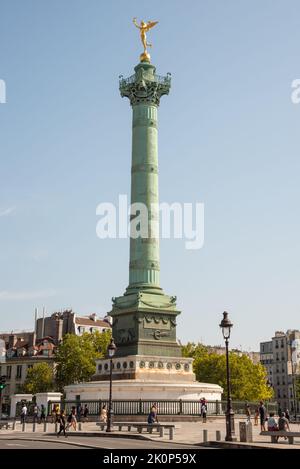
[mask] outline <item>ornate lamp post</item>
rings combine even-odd
[[[230,379],[229,356],[228,347],[231,330],[233,326],[231,322],[228,317],[228,312],[223,312],[223,318],[219,326],[222,330],[222,333],[225,341],[226,347],[226,360],[227,382],[227,400],[226,423],[226,434],[225,441],[236,441],[235,435],[234,422],[234,413],[232,407],[231,395],[230,388]]]
[[[107,350],[108,357],[110,358],[110,381],[109,396],[109,400],[108,419],[106,432],[111,432],[113,431],[112,422],[113,418],[112,399],[112,378],[113,360],[116,350],[116,346],[112,337],[111,340]]]

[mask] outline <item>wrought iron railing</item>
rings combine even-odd
[[[200,416],[201,405],[200,401],[184,400],[156,400],[159,415],[175,415]],[[113,400],[112,404],[115,415],[148,415],[149,412],[155,400]],[[89,415],[99,415],[103,404],[108,408],[108,400],[66,400],[61,402],[57,401],[50,401],[48,404],[48,416],[52,413],[54,407],[57,403],[67,414],[71,412],[72,407],[75,407],[78,413],[80,405],[83,409],[87,405],[89,411]],[[227,401],[217,401],[207,401],[207,414],[212,416],[215,415],[224,415],[227,408]],[[232,405],[234,413],[239,414],[245,414],[245,409],[246,403],[242,401],[233,401]],[[277,403],[271,402],[265,403],[268,413],[273,412],[277,414],[278,408]],[[255,410],[258,406],[258,402],[247,402],[250,406],[252,415],[254,415]]]

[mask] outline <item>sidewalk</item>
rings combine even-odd
[[[208,436],[208,442],[216,442],[216,430],[221,431],[221,442],[225,442],[225,419],[212,419],[208,418],[207,423],[197,422],[169,422],[175,424],[175,430],[173,443],[200,445],[203,444],[203,429],[207,430]],[[111,434],[106,434],[106,432],[101,432],[95,422],[82,423],[82,431],[70,431],[69,435],[87,436],[85,437],[98,436],[104,437],[106,436],[115,437],[151,439],[158,442],[170,442],[167,431],[162,439],[156,431],[151,434],[143,432],[142,435],[133,430],[130,432],[125,431],[120,432],[116,430]],[[254,426],[252,421],[253,443],[240,443],[239,426],[240,421],[245,422],[245,419],[235,419],[235,434],[240,447],[249,446],[256,446],[264,448],[295,449],[300,449],[300,438],[294,440],[294,445],[289,445],[287,441],[282,438],[276,444],[272,444],[269,437],[259,435],[260,431],[260,426]],[[32,432],[32,425],[28,423],[26,433],[21,431],[21,425],[17,424],[16,431],[0,429],[0,436],[5,435],[22,437],[37,437],[46,436],[54,433],[55,427],[53,424],[49,424],[47,434],[42,432],[42,425],[38,425],[35,433]],[[300,423],[290,425],[291,431],[296,431],[300,432]],[[227,446],[234,446],[234,443],[226,442]]]

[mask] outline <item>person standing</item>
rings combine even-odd
[[[41,408],[40,422],[45,422],[46,420],[46,410],[44,405],[42,403]]]
[[[205,423],[206,423],[207,411],[207,407],[206,403],[203,402],[201,406],[201,410],[202,422]]]
[[[286,409],[285,413],[285,417],[286,417],[289,423],[290,423],[290,414],[288,409]]]
[[[84,409],[83,413],[84,421],[87,421],[88,419],[89,410],[87,405],[86,403]]]
[[[259,408],[260,407],[256,407],[254,417],[254,425],[257,426],[258,426],[259,409]]]
[[[21,410],[21,421],[22,425],[24,423],[26,423],[27,413],[27,407],[25,403],[24,403]]]
[[[39,409],[37,405],[35,403],[33,410],[33,423],[37,423],[38,421],[38,417]]]
[[[264,405],[263,401],[260,401],[259,411],[260,419],[261,431],[266,431],[265,424],[267,415],[266,408]]]
[[[251,409],[249,404],[246,404],[245,410],[247,421],[248,422],[252,421],[251,420]]]
[[[79,403],[77,406],[77,419],[80,423],[81,420],[81,417],[83,412],[81,404]]]

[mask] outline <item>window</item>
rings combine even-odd
[[[47,349],[45,350],[43,350],[43,356],[45,356],[49,357],[49,350]]]
[[[16,378],[19,379],[22,377],[22,365],[17,365],[17,367]]]
[[[278,341],[276,341],[275,349],[276,348],[280,347],[278,345]]]
[[[278,390],[278,395],[277,393],[278,397],[279,399],[281,397],[280,392],[280,390]]]
[[[7,366],[6,369],[6,375],[7,379],[10,379],[11,377],[12,368],[11,366]]]
[[[282,338],[281,341],[281,348],[284,348],[284,342]]]
[[[262,346],[262,352],[266,351],[265,350],[265,348],[263,344]]]
[[[282,361],[285,361],[285,356],[283,352],[281,356]]]

